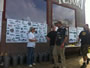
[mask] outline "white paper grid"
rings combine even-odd
[[[7,30],[6,35],[6,43],[26,43],[27,41],[27,34],[30,27],[34,27],[36,31],[35,34],[35,36],[38,41],[36,42],[43,43],[47,42],[46,38],[47,32],[47,24],[45,23],[39,23],[30,21],[20,20],[11,19],[7,19],[7,27],[6,32]]]

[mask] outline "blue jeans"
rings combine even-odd
[[[27,64],[29,65],[34,63],[34,48],[32,47],[27,47],[27,53],[28,51],[27,58]]]

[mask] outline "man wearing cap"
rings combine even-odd
[[[58,23],[58,27],[56,39],[56,45],[54,46],[53,55],[54,61],[55,65],[54,63],[54,68],[66,68],[65,60],[64,49],[65,49],[64,44],[65,44],[67,39],[67,34],[65,26],[64,28],[61,21],[56,22]],[[60,62],[61,60],[61,66],[58,61],[58,57],[59,56],[62,58],[60,59],[59,60]]]
[[[34,54],[35,44],[36,46],[35,42],[37,41],[34,35],[35,29],[36,28],[31,27],[28,33],[28,37],[27,35],[28,39],[27,48],[28,55],[27,53],[27,65],[28,63],[29,67],[32,67],[32,65],[35,65],[34,60]]]

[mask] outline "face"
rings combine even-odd
[[[58,27],[61,27],[63,25],[59,23],[58,22]]]
[[[35,30],[35,29],[33,29],[32,31],[34,34]]]
[[[58,23],[56,23],[55,26],[58,26]]]
[[[87,25],[85,25],[84,28],[85,30],[89,30],[89,26]]]
[[[55,27],[53,25],[52,30],[55,31]]]

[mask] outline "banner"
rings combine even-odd
[[[73,43],[77,41],[77,31],[75,27],[69,27],[69,43]]]
[[[69,27],[69,43],[73,43],[77,42],[80,32],[83,30],[83,27]]]
[[[59,2],[59,4],[69,4],[74,5],[82,9],[83,9],[84,4],[84,0],[58,0]]]
[[[19,20],[11,19],[7,19],[7,23],[6,36],[6,43],[26,43],[28,39],[27,38],[27,34],[30,28],[30,27],[34,27],[36,31],[35,32],[35,36],[38,41],[36,42],[43,43],[47,42],[46,38],[47,32],[47,24],[43,23],[39,23],[31,21]]]

